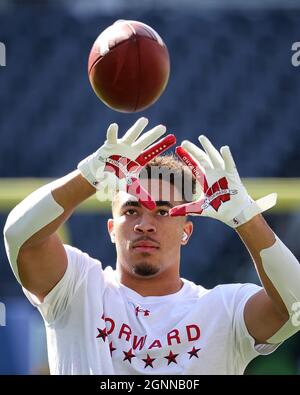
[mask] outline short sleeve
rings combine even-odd
[[[49,324],[53,322],[62,315],[72,300],[76,292],[87,276],[90,270],[97,265],[100,265],[102,276],[100,280],[103,286],[103,274],[101,264],[97,259],[92,258],[87,254],[76,248],[69,245],[64,245],[67,256],[68,262],[66,271],[61,280],[56,285],[47,295],[42,303],[38,299],[38,298],[23,287],[23,292],[29,300],[40,312],[45,322]]]
[[[236,294],[235,292],[233,307],[234,305],[233,316],[233,328],[234,338],[235,345],[237,349],[239,357],[243,363],[247,364],[258,355],[266,355],[272,353],[280,344],[275,345],[269,344],[259,344],[255,345],[255,340],[249,333],[245,323],[244,316],[244,312],[245,306],[250,297],[262,289],[263,288],[253,284],[243,284],[238,287]]]

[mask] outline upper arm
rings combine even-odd
[[[285,315],[277,309],[275,305],[267,294],[264,289],[263,289],[253,295],[252,295],[246,303],[244,310],[244,318],[247,329],[250,334],[255,340],[257,344],[267,343],[267,340],[273,336],[288,320],[289,318],[288,314]]]
[[[63,276],[67,267],[67,257],[65,249],[58,235],[54,233],[39,244],[34,246],[20,249],[17,260],[19,275],[22,285],[30,292],[37,296],[42,302],[43,299],[60,280]]]

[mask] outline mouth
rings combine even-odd
[[[157,242],[146,240],[148,241],[137,241],[133,243],[133,247],[132,247],[135,252],[144,253],[142,252],[152,253],[158,250],[159,248]]]

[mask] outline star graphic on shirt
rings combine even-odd
[[[114,351],[117,349],[113,347],[112,342],[112,340],[109,345],[110,349],[110,353],[112,357],[113,350]]]
[[[142,359],[145,363],[144,369],[145,368],[148,366],[151,366],[153,369],[153,364],[152,366],[153,361],[157,358],[150,358],[149,354],[147,354],[147,358],[143,359]]]
[[[201,348],[197,349],[194,347],[193,348],[190,352],[187,353],[190,354],[189,360],[190,359],[194,356],[198,358],[199,358],[197,354],[198,354],[199,350],[201,350]]]
[[[108,336],[106,331],[108,330],[106,328],[102,329],[97,328],[97,329],[99,333],[96,338],[102,338],[105,343],[105,341],[107,336]]]
[[[128,360],[131,364],[131,359],[136,356],[132,353],[132,348],[127,352],[123,351],[123,352],[125,356],[123,360],[124,361]]]
[[[168,359],[168,365],[172,362],[177,364],[176,357],[180,354],[173,354],[171,350],[170,351],[169,355],[164,357],[166,359]]]

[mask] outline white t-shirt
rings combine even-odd
[[[243,312],[246,301],[261,288],[253,284],[235,284],[221,285],[209,290],[182,278],[184,285],[178,292],[169,295],[143,297],[131,289],[119,283],[115,271],[110,266],[103,270],[100,262],[76,248],[65,245],[68,258],[67,270],[61,280],[45,298],[43,303],[39,303],[36,297],[24,289],[26,295],[34,306],[38,308],[44,318],[46,329],[49,364],[51,374],[121,374],[125,375],[170,374],[243,374],[245,368],[250,361],[259,354],[267,354],[275,350],[276,345],[254,345],[254,340],[249,334],[244,323]]]

